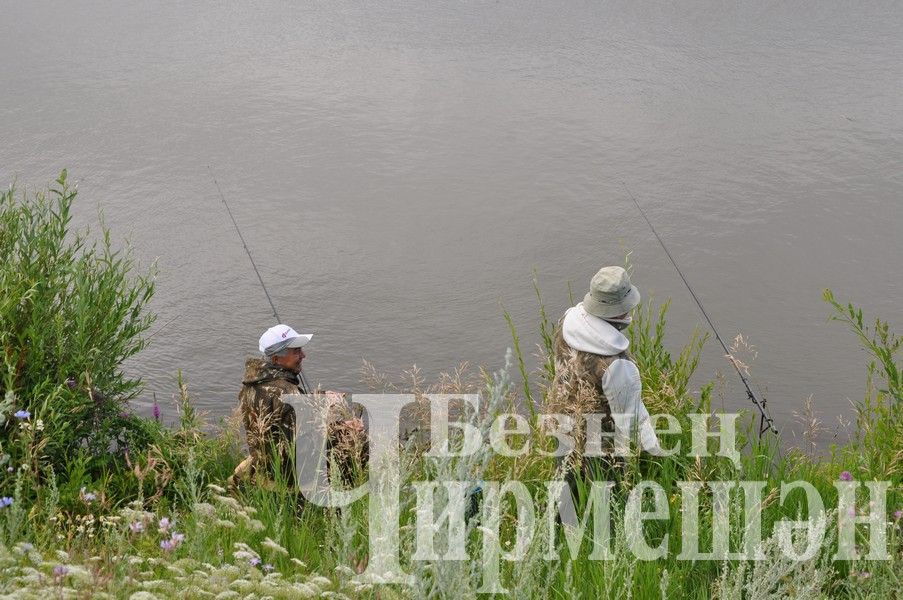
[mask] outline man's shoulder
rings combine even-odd
[[[284,370],[264,360],[257,358],[249,358],[246,362],[246,367],[243,382],[243,392],[246,393],[252,390],[259,394],[265,394],[271,396],[276,396],[287,393],[298,393],[297,382],[291,381]]]
[[[249,385],[262,393],[273,395],[291,394],[299,393],[298,386],[284,379],[270,379],[262,381],[256,382]]]
[[[625,352],[615,355],[611,355],[607,356],[583,352],[578,352],[584,363],[588,372],[592,374],[594,379],[599,383],[608,375],[610,376],[613,369],[616,371],[629,366],[635,369],[635,365],[629,355]]]

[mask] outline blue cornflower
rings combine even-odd
[[[30,411],[24,410],[20,410],[16,412],[13,416],[19,419],[29,419],[31,415]]]
[[[4,508],[9,506],[13,504],[14,500],[12,497],[0,497],[0,508]]]

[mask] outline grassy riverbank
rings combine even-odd
[[[524,482],[536,505],[535,540],[519,561],[500,561],[501,583],[517,597],[630,598],[773,598],[796,597],[891,598],[900,593],[903,576],[903,424],[898,339],[881,321],[870,327],[856,308],[839,304],[826,291],[826,310],[848,326],[872,358],[868,387],[858,408],[853,441],[821,458],[808,449],[778,448],[776,440],[752,435],[753,416],[744,419],[739,465],[724,457],[635,458],[613,471],[611,560],[589,560],[593,527],[588,527],[578,554],[572,561],[563,531],[556,533],[561,558],[544,557],[543,483],[555,476],[553,461],[544,456],[499,457],[486,446],[464,458],[430,459],[412,445],[403,449],[401,506],[401,564],[413,577],[413,588],[354,583],[369,561],[367,500],[357,502],[348,509],[299,508],[295,497],[279,485],[252,487],[232,496],[224,490],[226,478],[241,459],[241,432],[235,419],[220,422],[214,435],[193,409],[187,385],[176,391],[179,421],[172,429],[129,412],[128,403],[141,383],[122,376],[121,361],[140,352],[152,320],[145,307],[153,292],[152,272],[138,273],[128,253],[116,253],[106,235],[93,245],[69,230],[69,209],[75,197],[63,174],[45,200],[5,192],[0,202],[0,340],[3,350],[0,468],[0,592],[12,597],[253,598],[360,597],[371,598],[474,597],[483,582],[485,531],[473,520],[466,532],[469,561],[409,560],[415,551],[415,495],[408,486],[413,481],[462,479]],[[783,556],[773,532],[778,521],[808,516],[802,492],[781,500],[780,482],[807,481],[830,508],[837,506],[838,481],[890,481],[885,506],[870,505],[866,488],[859,490],[854,514],[879,512],[880,529],[887,535],[888,560],[830,560],[838,548],[837,513],[828,511],[826,542],[810,560],[790,561]],[[702,483],[759,481],[764,561],[681,560],[687,497],[678,482]],[[674,357],[665,348],[667,306],[655,310],[646,306],[631,326],[632,348],[643,377],[644,398],[651,412],[675,414],[685,433],[663,438],[666,446],[691,446],[689,413],[711,411],[712,384],[695,393],[689,386],[705,338],[695,337]],[[493,415],[529,397],[540,407],[555,364],[548,359],[551,325],[542,309],[539,318],[547,355],[535,373],[525,364],[512,323],[514,349],[505,370],[495,373],[455,371],[429,384],[414,375],[395,385],[372,371],[364,378],[373,391],[481,393],[488,406],[476,424],[487,434]],[[665,557],[644,561],[633,557],[636,541],[623,517],[630,491],[641,481],[656,481],[666,492],[668,519],[646,524],[646,543],[654,548],[667,536]],[[744,497],[736,492],[728,497],[731,550],[739,550],[743,538]],[[700,539],[710,537],[716,502],[706,493],[700,494]],[[512,506],[506,506],[500,527],[504,548],[515,532]],[[856,542],[860,554],[868,553],[867,528],[859,525]],[[534,429],[520,440],[544,445],[548,439]],[[440,553],[448,532],[435,536]]]

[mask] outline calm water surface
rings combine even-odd
[[[568,306],[568,282],[580,296],[597,268],[630,257],[644,297],[672,298],[670,344],[676,350],[703,318],[625,192],[624,181],[638,197],[726,339],[743,332],[758,351],[752,376],[786,430],[809,395],[832,429],[821,441],[847,436],[835,419],[851,417],[850,401],[863,397],[866,357],[842,325],[828,323],[823,287],[900,327],[903,255],[903,6],[892,3],[759,3],[641,6],[631,2],[368,3],[54,2],[0,0],[0,182],[43,187],[65,166],[81,186],[76,222],[96,225],[100,209],[116,234],[130,239],[144,265],[158,258],[157,328],[174,319],[128,367],[148,384],[135,410],[148,414],[153,393],[167,409],[177,369],[183,369],[201,407],[219,416],[233,409],[244,361],[271,320],[268,304],[217,194],[208,164],[223,188],[284,320],[316,335],[305,364],[312,378],[334,388],[360,390],[361,357],[393,375],[415,363],[429,376],[465,360],[498,367],[509,341],[499,302],[512,312],[528,348],[537,342],[538,312],[531,279],[535,268],[549,311],[557,316]],[[705,350],[698,383],[725,372],[724,405],[745,406],[745,396],[713,342]]]

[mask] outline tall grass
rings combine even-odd
[[[779,449],[778,439],[756,437],[753,414],[746,415],[738,443],[742,450],[739,465],[718,456],[633,457],[596,474],[613,483],[608,518],[612,520],[611,560],[590,560],[592,525],[575,541],[575,531],[555,524],[556,559],[542,543],[549,525],[542,512],[547,494],[546,482],[563,476],[554,459],[533,454],[508,458],[496,455],[484,444],[475,455],[447,458],[426,457],[418,435],[402,446],[401,542],[403,567],[414,576],[413,588],[355,583],[368,562],[368,506],[365,500],[338,510],[305,505],[284,480],[247,488],[231,496],[221,486],[241,458],[237,420],[224,421],[213,436],[193,407],[187,383],[180,377],[174,398],[181,418],[172,431],[152,421],[130,417],[145,442],[103,463],[73,434],[64,453],[43,438],[49,434],[46,423],[83,414],[85,387],[92,384],[118,403],[138,388],[117,374],[119,362],[142,347],[139,334],[151,322],[142,311],[151,280],[131,278],[131,262],[103,258],[114,251],[101,249],[88,261],[83,240],[69,253],[65,231],[72,195],[62,175],[58,191],[57,216],[40,217],[35,206],[3,195],[2,247],[28,277],[0,267],[0,276],[18,294],[14,303],[4,294],[2,317],[6,363],[3,451],[12,470],[0,478],[0,495],[13,499],[0,513],[0,592],[24,597],[239,598],[473,598],[484,584],[484,544],[488,531],[489,482],[515,479],[527,486],[537,511],[530,542],[519,561],[500,561],[500,584],[517,597],[570,598],[678,598],[891,597],[899,592],[903,571],[900,519],[892,513],[902,508],[903,424],[899,394],[898,340],[883,322],[867,328],[860,311],[826,297],[836,316],[851,327],[871,356],[869,387],[858,409],[857,436],[820,461],[795,448]],[[891,561],[830,561],[831,544],[808,561],[788,561],[780,552],[774,530],[777,521],[808,516],[800,494],[779,503],[780,482],[803,479],[813,485],[829,507],[837,501],[836,481],[845,470],[858,480],[890,480],[886,529]],[[471,376],[463,366],[430,384],[412,369],[403,383],[394,384],[366,364],[367,380],[380,389],[414,393],[423,404],[424,392],[466,393],[481,388],[485,405],[472,419],[485,437],[496,414],[524,404],[542,413],[553,376],[552,326],[536,284],[542,354],[532,371],[521,352],[516,325],[506,313],[514,344],[501,371]],[[629,332],[650,412],[674,413],[683,426],[682,434],[662,435],[663,446],[690,445],[690,413],[711,413],[711,383],[694,392],[689,385],[707,336],[694,334],[674,356],[665,349],[668,302],[659,307],[642,306]],[[679,481],[701,485],[699,531],[703,549],[709,548],[717,502],[711,489],[718,482],[761,481],[762,560],[696,561],[679,559],[686,520]],[[466,521],[467,561],[414,560],[418,481],[465,481],[476,513]],[[636,560],[629,550],[638,540],[624,520],[627,498],[641,481],[655,481],[666,491],[669,520],[647,523],[642,534],[651,547],[666,539],[667,556],[654,560]],[[30,305],[39,297],[55,304],[87,355],[26,366],[18,351],[38,344],[47,358],[57,341],[50,336],[31,341],[48,309]],[[124,293],[134,310],[116,312],[113,298],[100,302],[120,318],[119,329],[94,314],[89,302],[63,302],[56,297],[71,292],[66,267],[41,268],[63,258],[85,270],[96,294]],[[737,489],[727,497],[733,551],[751,535],[742,527],[746,499]],[[498,535],[506,549],[518,533],[515,506],[504,498]],[[107,336],[123,336],[112,355],[100,357],[105,347],[91,341],[96,321]],[[53,417],[39,399],[47,392],[70,398],[68,411]],[[578,515],[592,492],[590,480],[575,481]],[[548,444],[544,432],[535,429],[511,443]],[[449,541],[449,531],[440,528],[434,543],[441,554]],[[45,239],[60,240],[58,250],[26,248]],[[433,497],[435,514],[448,504],[449,498],[440,492]],[[16,420],[12,413],[25,407],[33,411],[29,420]],[[58,382],[76,372],[76,390]],[[68,431],[81,425],[61,423],[51,431]],[[98,273],[118,264],[117,276]],[[37,416],[46,419],[43,432],[35,428]],[[577,541],[581,548],[572,556],[568,543]],[[829,540],[837,533],[828,519]],[[870,510],[861,499],[859,512]]]

